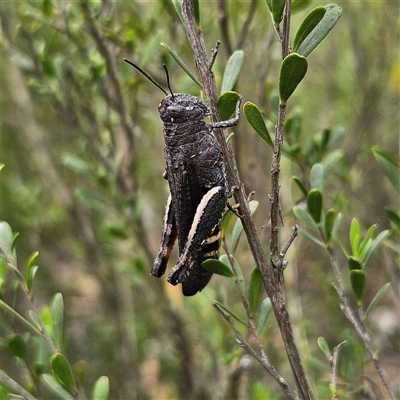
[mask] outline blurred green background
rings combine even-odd
[[[241,399],[284,399],[277,384],[237,346],[233,333],[211,304],[215,298],[243,315],[239,297],[224,278],[215,276],[205,290],[191,299],[182,297],[181,289],[148,274],[157,251],[168,188],[162,174],[164,170],[162,125],[156,108],[164,95],[122,59],[134,61],[166,87],[162,62],[169,67],[173,91],[201,96],[198,88],[159,44],[164,41],[196,72],[182,25],[170,1],[137,2],[63,1],[40,0],[1,3],[1,162],[6,165],[1,174],[1,218],[21,234],[17,246],[19,260],[25,260],[35,249],[40,252],[34,295],[39,306],[47,304],[56,292],[62,292],[66,305],[65,352],[84,388],[90,388],[99,375],[108,375],[111,387],[110,399],[229,399],[239,362],[250,362],[236,391]],[[400,124],[399,3],[391,1],[365,2],[338,1],[344,12],[336,27],[309,57],[309,72],[289,102],[288,113],[300,112],[303,120],[300,141],[304,154],[311,151],[314,135],[329,127],[342,133],[335,145],[339,157],[327,173],[324,196],[325,208],[333,207],[344,213],[344,233],[354,215],[365,229],[376,223],[378,232],[391,227],[384,206],[399,207],[399,197],[373,156],[371,146],[378,145],[398,156]],[[346,392],[356,391],[367,375],[379,388],[379,381],[372,365],[339,308],[339,301],[330,284],[334,279],[327,256],[303,237],[298,238],[288,252],[289,266],[285,273],[289,308],[297,340],[312,386],[320,398],[328,398],[329,365],[317,345],[317,337],[324,336],[332,347],[347,338],[350,361],[341,367],[340,375]],[[235,90],[264,110],[267,121],[274,121],[280,62],[280,48],[265,1],[220,3],[200,1],[201,25],[209,53],[219,38],[222,42],[213,72],[220,87],[226,61],[234,50],[241,48],[245,55],[243,69]],[[391,281],[394,289],[380,304],[368,326],[392,384],[399,389],[399,263],[386,245],[370,261],[365,296],[369,301],[385,282]],[[242,119],[232,140],[242,182],[260,203],[254,218],[260,228],[268,218],[271,151]],[[307,181],[310,166],[286,157],[281,162],[281,191],[284,220],[283,242],[296,221],[291,209],[302,197],[291,176],[298,175]],[[272,317],[262,336],[272,363],[293,386],[292,376],[275,322]],[[1,288],[1,296],[22,312],[26,306],[8,276]],[[5,352],[1,352],[1,367],[18,380],[23,380],[24,372]],[[292,13],[291,39],[305,15],[314,7],[326,4],[313,1]],[[243,239],[238,258],[247,278],[254,261]],[[259,233],[268,252],[268,228]],[[338,256],[345,270],[347,261]]]

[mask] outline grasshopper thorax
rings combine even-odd
[[[186,94],[178,94],[170,94],[162,100],[159,106],[159,114],[163,122],[169,122],[178,124],[190,121],[202,120],[208,113],[208,108],[202,100],[194,96]]]

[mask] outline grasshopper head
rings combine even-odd
[[[172,94],[163,99],[159,106],[160,117],[163,122],[182,123],[190,121],[201,120],[208,114],[208,109],[204,102],[197,97],[186,94]]]

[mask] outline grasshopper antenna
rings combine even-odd
[[[132,66],[136,69],[141,73],[156,86],[167,96],[168,96],[168,94],[164,88],[154,80],[154,79],[138,66],[130,61],[126,59],[124,59],[124,61]],[[168,87],[171,92],[169,84],[169,79],[168,74],[167,72],[167,75]],[[173,97],[172,91],[171,93]]]
[[[167,68],[165,64],[163,64],[164,69],[165,69],[167,80],[167,85],[173,99],[175,98],[173,97],[175,97],[170,85],[169,73]]]

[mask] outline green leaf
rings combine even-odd
[[[15,232],[13,236],[13,237],[11,245],[11,253],[13,256],[16,261],[16,251],[15,253],[16,242],[20,235],[18,232]],[[1,226],[0,228],[1,230]]]
[[[0,386],[0,400],[10,400],[10,396],[7,390],[2,386]]]
[[[54,297],[51,307],[51,311],[53,327],[54,344],[59,350],[61,349],[63,332],[64,305],[63,298],[61,293],[57,293]]]
[[[224,121],[229,120],[233,113],[235,113],[236,106],[237,102],[239,96],[238,93],[231,91],[227,91],[220,96],[219,95],[217,106],[221,122],[222,121]]]
[[[91,399],[94,400],[108,400],[109,392],[109,380],[107,376],[101,376],[101,377],[97,379],[94,385]]]
[[[40,378],[42,379],[45,384],[54,394],[58,396],[59,399],[66,400],[74,400],[74,397],[71,396],[57,381],[52,375],[48,374],[42,374]]]
[[[322,194],[320,190],[318,189],[312,189],[308,194],[306,200],[307,204],[307,208],[311,216],[316,223],[319,224],[321,220],[322,210]]]
[[[232,232],[231,243],[231,250],[234,255],[235,252],[241,235],[243,231],[243,227],[242,223],[240,219],[237,219]],[[252,215],[253,215],[257,208],[260,202],[253,200],[249,202],[249,207],[251,214]]]
[[[74,396],[78,394],[75,380],[73,376],[72,370],[67,360],[63,354],[57,353],[51,357],[50,363],[52,369],[52,373],[54,377],[68,392]]]
[[[61,155],[61,160],[62,164],[76,173],[81,175],[86,174],[90,174],[91,172],[91,167],[89,163],[83,160],[83,159],[76,155],[71,153],[66,152]]]
[[[185,26],[185,25],[182,12],[181,1],[183,0],[172,0],[172,2],[177,13],[183,25]]]
[[[240,73],[243,64],[244,54],[243,50],[236,50],[231,56],[228,61],[225,69],[223,78],[222,82],[221,93],[222,94],[227,91],[231,91],[234,87],[236,83]]]
[[[360,225],[357,219],[353,217],[351,224],[349,234],[349,238],[353,256],[357,256],[358,254],[358,250],[361,231]]]
[[[328,344],[327,343],[325,339],[326,338],[320,337],[319,336],[317,340],[318,346],[325,355],[327,357],[328,361],[331,361],[332,354]]]
[[[376,223],[369,228],[365,237],[361,243],[358,248],[358,255],[360,255],[364,253],[366,247],[372,240],[372,238],[376,228]]]
[[[280,70],[279,83],[280,104],[285,104],[296,88],[304,77],[307,71],[308,65],[306,58],[296,53],[292,53],[285,57],[285,58],[282,62]]]
[[[189,69],[183,61],[173,49],[169,47],[166,43],[162,42],[160,44],[171,56],[177,63],[196,84],[201,88],[203,88],[202,84],[200,82]]]
[[[322,164],[318,163],[317,163],[312,166],[310,173],[310,178],[311,188],[315,188],[320,190],[322,193],[324,184],[324,179],[323,177],[324,173]]]
[[[227,230],[231,221],[235,214],[232,211],[228,210],[224,213],[221,223],[221,237],[222,239],[225,238]]]
[[[125,240],[129,238],[129,235],[125,226],[121,223],[114,221],[107,221],[105,224],[105,229],[107,233],[111,238],[119,240]]]
[[[22,335],[18,334],[13,334],[8,336],[7,335],[6,341],[8,349],[10,350],[13,355],[19,358],[24,359],[27,357],[27,346],[25,340]]]
[[[325,6],[326,12],[322,14],[322,12],[319,7],[310,12],[301,25],[295,37],[296,47],[295,51],[305,57],[307,57],[327,35],[336,24],[342,13],[342,9],[334,3],[329,5]]]
[[[239,285],[242,292],[244,294],[246,293],[246,289],[245,284],[243,273],[240,265],[234,257],[232,254],[231,257],[233,259],[234,267],[234,272],[232,268],[232,270],[235,275],[233,281],[229,280],[230,283],[233,287],[235,291],[238,291],[237,285]],[[230,267],[231,267],[229,259],[227,255],[228,254],[224,254],[220,256],[219,261]]]
[[[262,289],[263,283],[261,272],[257,266],[255,266],[252,270],[250,276],[248,289],[248,293],[249,305],[250,315],[253,316],[257,306],[260,293]]]
[[[324,242],[317,238],[312,235],[305,230],[301,228],[299,228],[299,233],[304,236],[311,241],[316,244],[324,248],[326,248],[326,246]]]
[[[6,222],[4,221],[0,221],[0,257],[4,258],[7,263],[12,262],[13,258],[14,260],[12,249],[11,251],[13,240],[13,234],[11,226]]]
[[[247,120],[260,137],[275,151],[273,142],[259,109],[254,103],[250,102],[246,102],[243,107],[244,113]]]
[[[243,324],[244,326],[248,327],[248,324],[241,318],[236,314],[229,309],[221,303],[218,301],[214,300],[213,303],[214,306],[218,305],[220,307],[229,314],[235,319],[239,322]]]
[[[376,160],[383,170],[386,176],[398,192],[400,193],[400,174],[399,176],[400,168],[400,160],[395,156],[381,147],[379,146],[373,146],[371,149],[374,155]]]
[[[362,269],[362,265],[361,264],[358,260],[358,259],[353,256],[349,256],[347,259],[348,264],[350,271],[353,270],[360,270]]]
[[[293,43],[293,51],[296,52],[299,46],[306,38],[318,24],[322,19],[326,12],[326,7],[320,6],[314,9],[305,17],[300,26],[295,36]]]
[[[297,205],[293,207],[293,211],[296,218],[310,228],[318,232],[318,226],[308,212],[305,210],[300,206]]]
[[[397,228],[398,229],[400,229],[400,213],[398,209],[392,206],[385,206],[384,208],[387,215],[387,216],[390,220]]]
[[[370,257],[381,244],[391,233],[389,230],[384,230],[373,240],[370,246],[366,252],[364,248],[363,254],[362,252],[359,257],[361,262],[365,265],[368,261]]]
[[[26,288],[28,292],[29,295],[32,296],[33,280],[37,271],[38,267],[37,265],[33,265],[35,261],[39,254],[38,250],[37,252],[36,250],[29,258],[27,262],[26,276],[25,278]]]
[[[87,206],[97,210],[102,211],[108,202],[108,200],[97,191],[89,187],[76,187],[73,191],[74,195],[79,202]]]
[[[308,193],[307,189],[306,189],[305,185],[301,179],[297,176],[293,176],[292,178],[302,193],[304,197],[306,197]]]
[[[354,269],[350,271],[350,283],[358,305],[361,306],[362,302],[362,296],[365,285],[365,274],[363,270],[358,269]]]
[[[207,259],[201,263],[201,266],[206,270],[213,273],[231,278],[235,277],[233,272],[230,267],[226,264],[216,259]]]
[[[332,208],[327,211],[327,212],[325,216],[324,223],[324,231],[326,240],[329,245],[330,241],[331,243],[332,233],[334,226],[336,215],[336,210]]]
[[[365,317],[366,319],[368,315],[373,309],[376,305],[384,296],[387,293],[391,286],[391,283],[389,282],[385,284],[384,284],[376,294],[372,300],[365,313]]]
[[[279,24],[282,18],[283,12],[285,5],[286,0],[267,0],[267,4],[269,8],[275,27],[278,31],[279,27]]]
[[[261,335],[263,331],[269,316],[272,309],[272,305],[269,297],[268,297],[263,300],[263,301],[260,306],[260,308],[258,316],[258,321],[257,326],[258,334]]]
[[[200,13],[199,4],[199,0],[194,0],[192,1],[193,5],[194,13],[196,25],[199,27],[200,25]]]
[[[287,117],[284,124],[285,131],[286,131],[292,145],[297,143],[299,142],[302,125],[303,118],[301,110],[297,107],[287,116]]]

